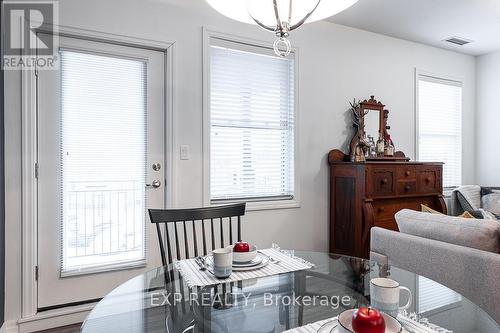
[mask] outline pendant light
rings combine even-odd
[[[221,14],[235,20],[246,23],[258,25],[266,30],[274,32],[277,38],[274,43],[274,51],[279,56],[285,57],[291,52],[291,45],[288,39],[290,32],[298,28],[303,24],[318,21],[334,15],[348,8],[359,0],[206,0],[210,5]]]

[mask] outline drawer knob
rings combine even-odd
[[[409,191],[411,188],[411,186],[410,185],[406,185],[404,188],[405,191]]]
[[[383,207],[379,207],[378,210],[378,212],[382,212],[386,209]]]
[[[410,171],[406,171],[405,174],[406,176],[410,176],[411,172],[410,174]]]
[[[381,180],[382,185],[383,184],[387,184],[388,183],[388,179],[386,178],[385,178]]]
[[[428,176],[425,180],[426,183],[430,183],[431,180]]]

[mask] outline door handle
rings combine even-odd
[[[159,180],[152,180],[154,181],[150,184],[145,184],[146,188],[159,188],[161,185],[161,181]]]

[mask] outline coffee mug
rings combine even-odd
[[[213,263],[214,275],[218,278],[226,278],[230,276],[232,272],[233,253],[232,248],[228,247],[224,248],[216,249],[212,251],[213,257]]]
[[[371,306],[392,316],[397,316],[399,310],[403,310],[409,308],[412,303],[412,293],[408,288],[401,286],[397,281],[387,278],[375,278],[370,280],[370,286]],[[400,290],[405,290],[408,294],[408,301],[404,306],[400,306]]]

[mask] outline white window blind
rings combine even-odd
[[[447,188],[461,185],[462,178],[462,85],[460,82],[445,80],[423,75],[419,75],[418,82],[418,160],[425,161],[444,162],[443,179],[443,186]]]
[[[141,60],[66,50],[61,50],[61,93],[62,102],[61,145],[62,180],[62,273],[140,261],[145,259],[144,247],[146,138],[146,63]]]
[[[211,38],[210,53],[210,195],[211,201],[228,200],[252,200],[285,199],[292,198],[294,194],[294,61],[293,55],[286,58],[276,57],[271,49]]]
[[[461,296],[452,290],[438,283],[424,277],[420,276],[418,278],[418,310],[420,314],[430,311],[434,310],[438,310],[444,307],[451,305],[461,301]]]

